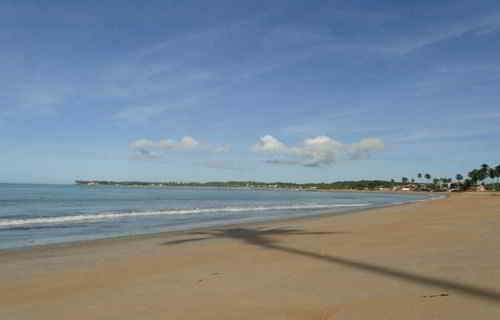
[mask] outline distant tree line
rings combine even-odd
[[[444,185],[455,184],[455,189],[468,190],[472,187],[478,185],[479,183],[483,184],[486,189],[493,191],[500,191],[500,165],[490,166],[487,164],[482,164],[478,169],[474,169],[467,173],[467,179],[460,173],[455,175],[455,183],[451,177],[432,178],[431,174],[427,173],[418,173],[417,176],[418,180],[425,178],[428,182],[425,184],[419,184],[419,189],[428,189],[434,191],[442,191]],[[402,183],[407,184],[409,180],[406,176],[402,178]],[[488,179],[490,179],[490,183],[483,183]]]
[[[242,181],[222,181],[200,182],[154,182],[132,181],[116,181],[94,180],[77,180],[75,184],[84,185],[115,186],[150,186],[173,187],[210,187],[233,188],[254,188],[277,189],[300,189],[321,190],[334,189],[339,190],[343,189],[368,190],[374,190],[380,188],[391,188],[395,185],[401,184],[393,181],[376,180],[342,181],[327,183],[308,183],[274,182]]]
[[[455,181],[449,177],[434,177],[429,173],[418,173],[416,178],[402,177],[400,182],[396,182],[393,178],[389,181],[383,180],[372,180],[342,181],[323,183],[308,183],[274,182],[242,181],[222,181],[200,182],[179,182],[175,181],[163,182],[123,181],[87,180],[80,180],[74,181],[80,185],[123,186],[150,186],[173,187],[209,187],[232,188],[251,188],[274,189],[329,190],[370,190],[389,189],[405,187],[411,184],[411,190],[418,191],[459,191],[468,190],[479,183],[483,184],[486,189],[500,191],[500,165],[490,166],[486,164],[482,164],[480,168],[471,170],[465,179],[462,174],[458,174],[454,177]],[[488,184],[483,183],[488,179],[491,179]]]
[[[500,176],[500,165],[493,166],[491,167],[487,164],[481,164],[480,168],[471,170],[468,174],[468,179],[465,180],[464,185],[469,186],[474,185],[478,183],[483,183],[483,181],[487,179],[492,179],[489,181],[495,181],[495,183],[491,183],[487,185],[491,190],[500,191],[500,186],[499,182]]]

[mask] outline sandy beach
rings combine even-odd
[[[451,194],[448,198],[380,209],[369,210],[344,216],[327,216],[261,224],[243,225],[188,232],[169,233],[12,250],[0,250],[0,319],[322,319],[500,319],[500,196],[486,193]]]

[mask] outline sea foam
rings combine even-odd
[[[281,210],[319,209],[325,209],[343,207],[363,207],[371,205],[369,204],[309,204],[305,205],[271,206],[239,207],[198,208],[186,209],[174,209],[157,211],[141,212],[123,212],[115,213],[107,212],[92,214],[84,214],[47,217],[39,217],[23,219],[14,219],[0,220],[0,228],[6,228],[27,225],[54,224],[87,222],[116,219],[131,217],[142,217],[168,215],[180,215],[195,214],[212,213],[251,212]]]

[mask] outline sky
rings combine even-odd
[[[0,0],[0,182],[71,183],[76,179],[180,181],[242,180],[312,182],[358,179],[399,179],[427,172],[436,177],[453,177],[458,173],[464,174],[483,163],[500,164],[500,1],[452,1],[233,1],[12,1]]]

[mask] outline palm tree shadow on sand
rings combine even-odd
[[[162,244],[165,245],[173,245],[185,243],[219,239],[224,238],[236,239],[249,244],[266,247],[277,242],[277,240],[269,238],[269,236],[284,235],[322,235],[343,234],[347,232],[305,232],[297,229],[285,228],[261,229],[235,228],[227,228],[219,229],[200,232],[188,232],[187,234],[192,235],[203,236],[198,238],[192,238],[169,241]]]
[[[500,292],[494,289],[484,288],[468,284],[418,274],[394,268],[331,255],[326,255],[313,252],[280,245],[278,240],[270,237],[273,236],[299,236],[303,235],[314,236],[326,236],[338,234],[344,234],[348,232],[308,232],[297,229],[285,228],[259,229],[247,228],[223,228],[205,231],[189,232],[187,234],[195,237],[164,242],[163,245],[177,245],[181,244],[227,238],[237,240],[247,244],[271,250],[275,250],[297,255],[321,261],[354,269],[361,272],[367,272],[387,277],[394,278],[419,285],[453,291],[460,294],[474,298],[496,303],[500,303]]]

